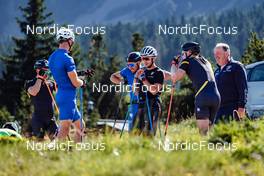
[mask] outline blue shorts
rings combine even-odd
[[[59,111],[59,119],[62,120],[72,120],[73,122],[79,120],[81,116],[79,111],[77,107],[76,98],[76,90],[58,90],[57,94],[56,95],[56,101],[58,105]]]
[[[138,109],[138,104],[131,104],[133,105],[129,105],[128,110],[129,115],[128,119],[129,131],[131,131],[134,125],[135,121],[135,116],[137,115]]]

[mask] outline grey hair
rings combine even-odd
[[[230,56],[231,53],[229,45],[225,43],[217,43],[215,47],[216,48],[222,48],[223,50],[228,52]]]

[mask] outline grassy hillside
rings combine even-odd
[[[153,139],[142,137],[125,135],[122,139],[119,139],[119,135],[89,134],[83,143],[92,144],[89,151],[79,151],[74,148],[70,151],[52,150],[33,151],[27,149],[28,141],[23,141],[17,142],[13,140],[2,138],[0,143],[1,147],[0,154],[1,158],[0,163],[0,175],[36,175],[40,176],[45,175],[59,175],[63,176],[72,175],[153,175],[218,175],[232,176],[235,175],[262,175],[264,172],[263,163],[264,151],[263,146],[264,142],[264,121],[262,120],[252,122],[248,121],[216,126],[208,136],[202,137],[199,135],[193,120],[189,120],[174,126],[170,126],[168,136],[165,143],[160,142],[159,135]],[[196,150],[188,149],[188,144],[194,144],[195,142],[203,145],[202,150]],[[218,148],[212,149],[213,144],[217,144]],[[97,144],[103,144],[104,147],[98,147]],[[178,143],[178,150],[175,148]],[[230,149],[226,146],[232,146]]]

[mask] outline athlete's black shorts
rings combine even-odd
[[[37,137],[37,138],[42,139],[44,138],[46,131],[50,137],[50,135],[55,135],[57,131],[57,127],[58,129],[56,122],[54,118],[41,117],[36,115],[33,115],[31,123],[32,125],[33,136]]]
[[[149,119],[148,108],[145,100],[144,102],[139,102],[139,106],[138,111],[136,118],[136,122],[138,120],[137,128],[142,132],[143,132],[145,128],[148,134],[149,133],[151,132],[151,128]],[[152,124],[153,133],[155,136],[157,128],[159,119],[160,119],[161,113],[161,104],[159,99],[158,97],[156,98],[149,99],[149,104],[150,116]]]
[[[195,101],[195,114],[197,119],[209,119],[211,123],[211,125],[214,121],[214,120],[219,108],[221,99],[220,100],[220,95],[218,91],[215,87],[216,86],[212,85],[209,84],[196,96]]]

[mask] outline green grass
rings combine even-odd
[[[78,151],[74,149],[70,151],[63,151],[59,150],[53,151],[46,150],[38,151],[27,150],[27,141],[19,141],[2,138],[0,141],[0,175],[12,176],[13,175],[33,175],[42,176],[55,175],[59,176],[78,175],[126,175],[131,176],[144,175],[184,175],[188,176],[195,175],[215,175],[219,176],[223,175],[227,176],[240,175],[263,175],[264,171],[264,121],[244,121],[240,123],[235,122],[230,124],[215,126],[208,136],[201,137],[198,133],[193,120],[188,120],[176,125],[170,126],[167,139],[169,139],[170,144],[183,143],[186,141],[190,143],[205,141],[206,146],[209,143],[228,145],[236,145],[235,150],[224,150],[220,151],[214,150],[210,150],[206,147],[201,150],[187,150],[186,146],[182,145],[183,149],[164,151],[161,146],[159,135],[153,139],[144,137],[124,135],[122,139],[119,139],[119,134],[111,135],[102,134],[96,135],[89,134],[85,140],[86,143],[94,143],[94,148],[98,148],[95,144],[102,143],[106,150],[98,151],[93,150],[87,151]]]

